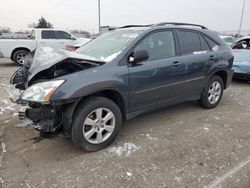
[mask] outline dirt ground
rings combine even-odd
[[[38,133],[34,130],[22,126],[27,122],[19,122],[17,115],[19,106],[10,102],[9,98],[14,90],[9,84],[10,75],[18,68],[9,59],[1,59],[0,64],[0,155],[0,187],[15,187],[20,188],[25,187],[29,188],[38,187],[70,187],[74,188],[91,187],[190,187],[197,188],[201,187],[250,188],[250,83],[234,81],[230,88],[225,91],[221,104],[213,110],[206,110],[202,108],[195,102],[182,104],[138,117],[132,120],[125,122],[120,135],[111,146],[99,152],[87,153],[73,145],[70,139],[62,136],[58,136],[50,139],[36,140]]]

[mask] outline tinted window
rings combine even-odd
[[[205,38],[208,43],[211,49],[212,47],[212,49],[217,46],[218,46],[218,44],[214,42],[214,41],[207,37],[205,37]]]
[[[204,38],[204,37],[200,35],[200,39],[201,45],[203,51],[210,51],[210,48],[207,42]]]
[[[180,47],[182,55],[193,54],[195,52],[203,51],[202,50],[200,42],[199,36],[196,32],[186,31],[179,31],[181,30],[177,31],[178,36],[180,43]]]
[[[160,32],[154,33],[147,37],[136,47],[135,51],[142,50],[146,50],[149,54],[149,58],[147,61],[169,58],[175,56],[175,45],[173,33],[172,31],[164,31]]]
[[[72,37],[69,33],[62,31],[56,31],[56,35],[57,39],[71,39]]]
[[[42,39],[56,39],[55,31],[45,30],[43,30],[41,34],[42,35]]]

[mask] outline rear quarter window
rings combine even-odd
[[[211,49],[213,49],[218,46],[219,46],[216,42],[209,38],[205,36],[204,37],[205,39],[209,45]]]
[[[201,46],[203,51],[210,51],[211,50],[209,44],[208,43],[202,35],[199,35],[200,37]]]

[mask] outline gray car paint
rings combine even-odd
[[[159,107],[164,106],[186,100],[190,100],[199,99],[202,91],[206,86],[207,82],[214,73],[221,70],[226,71],[228,78],[226,86],[231,82],[231,76],[229,60],[233,57],[230,49],[215,33],[204,29],[191,29],[215,39],[220,46],[216,52],[214,52],[215,58],[211,61],[205,57],[201,67],[206,67],[206,70],[192,66],[192,62],[199,62],[201,56],[197,55],[192,55],[192,57],[179,56],[165,60],[158,60],[157,64],[141,62],[142,66],[133,66],[128,63],[128,56],[132,53],[134,48],[144,37],[153,32],[172,29],[183,28],[181,27],[156,27],[148,28],[134,40],[122,53],[109,63],[60,77],[55,80],[62,79],[67,80],[63,85],[59,87],[50,100],[55,105],[60,105],[70,100],[84,97],[97,92],[106,90],[117,92],[121,97],[125,105],[127,119],[134,116]],[[46,55],[41,50],[38,56],[33,57],[35,63],[30,69],[32,77],[39,72],[52,66],[66,58],[70,57],[88,60],[89,57],[83,56],[61,51],[51,51],[49,56],[46,60]],[[180,61],[184,64],[191,64],[188,69],[183,72],[184,68],[180,65],[179,70],[169,68],[176,59]],[[164,73],[165,77],[163,83],[159,80]],[[40,61],[43,65],[39,67]]]

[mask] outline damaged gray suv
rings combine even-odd
[[[45,134],[54,134],[62,132],[72,138],[73,142],[87,151],[96,151],[105,147],[112,143],[119,133],[123,121],[147,112],[182,102],[195,100],[199,101],[204,108],[210,109],[218,106],[223,94],[223,90],[227,88],[231,82],[233,71],[231,71],[233,60],[233,56],[231,50],[215,33],[200,25],[181,23],[162,23],[153,25],[142,26],[142,25],[127,26],[113,30],[93,40],[74,52],[44,48],[39,48],[30,54],[25,64],[12,77],[10,82],[20,89],[24,90],[16,102],[23,105],[18,115],[22,119],[27,118],[33,121],[34,128]]]

